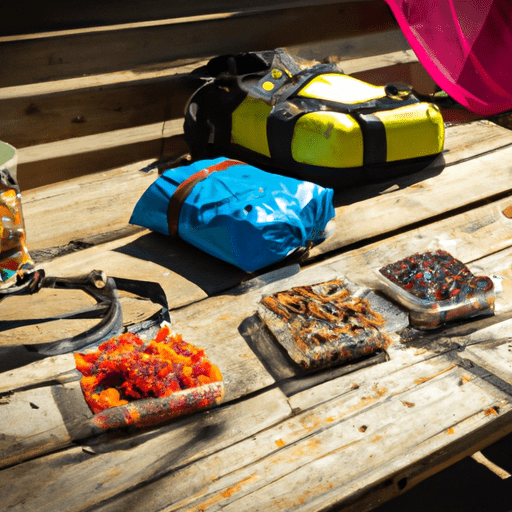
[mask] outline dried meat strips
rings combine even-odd
[[[381,315],[372,310],[367,300],[351,296],[340,279],[311,286],[297,287],[265,297],[261,301],[259,313],[263,320],[294,362],[307,369],[330,366],[345,361],[359,358],[384,348],[388,345],[389,339],[379,329],[385,322]]]
[[[426,329],[435,328],[448,321],[472,316],[484,313],[492,313],[494,309],[494,289],[492,280],[485,276],[474,276],[468,267],[444,250],[431,251],[433,252],[417,253],[379,269],[381,280],[385,285],[384,291],[400,302],[410,310],[410,323],[415,327]]]

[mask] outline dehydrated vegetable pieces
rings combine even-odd
[[[265,297],[261,301],[258,313],[294,362],[307,369],[327,366],[363,356],[387,347],[390,339],[378,329],[386,321],[378,313],[372,310],[367,300],[353,297],[345,287],[342,280],[338,279],[311,286],[300,286]]]
[[[474,276],[468,267],[447,252],[442,250],[417,253],[379,269],[379,274],[381,281],[385,286],[384,290],[410,310],[410,323],[415,327],[427,329],[436,327],[450,320],[463,318],[477,314],[492,312],[494,308],[494,289],[492,280],[485,276]]]
[[[95,414],[112,407],[125,405],[134,400],[167,397],[177,392],[194,388],[221,381],[222,377],[220,370],[206,358],[203,350],[185,342],[180,335],[172,334],[167,326],[160,329],[154,340],[147,342],[134,334],[127,333],[101,344],[96,351],[84,354],[80,353],[75,354],[76,367],[82,374],[81,386],[86,400]]]

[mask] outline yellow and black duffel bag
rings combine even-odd
[[[300,178],[335,187],[412,172],[427,166],[444,148],[444,124],[439,108],[435,105],[419,99],[406,84],[371,85],[344,74],[334,64],[322,64],[301,70],[295,61],[282,50],[215,57],[201,70],[207,81],[190,99],[185,112],[185,136],[194,158],[205,158],[220,155],[238,158],[254,165],[284,170]]]

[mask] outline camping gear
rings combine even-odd
[[[215,57],[205,67],[197,71],[210,79],[191,97],[186,108],[184,130],[194,159],[221,155],[238,158],[254,165],[284,170],[300,178],[335,187],[364,183],[370,179],[383,179],[423,167],[444,149],[444,124],[438,106],[420,100],[406,84],[371,85],[344,74],[333,64],[322,64],[301,70],[295,61],[282,50]]]
[[[379,269],[377,273],[382,290],[409,310],[410,323],[414,327],[422,329],[434,329],[447,322],[485,314],[494,314],[494,282],[487,276],[474,276],[467,266],[442,249],[430,252],[417,253]]]
[[[20,320],[0,321],[0,332],[31,324],[36,324],[44,327],[45,323],[62,319],[99,318],[99,322],[93,327],[78,335],[55,340],[47,343],[38,343],[37,339],[27,339],[24,345],[29,351],[36,352],[43,355],[51,355],[62,354],[100,343],[113,336],[121,334],[123,327],[123,315],[118,293],[118,289],[144,297],[161,306],[161,311],[157,314],[155,319],[148,320],[141,325],[129,326],[132,332],[150,327],[164,320],[170,320],[167,301],[164,290],[158,283],[128,279],[107,277],[103,271],[94,270],[85,275],[70,277],[62,277],[46,276],[43,270],[38,269],[33,272],[32,277],[27,283],[21,286],[14,286],[0,291],[0,308],[4,305],[3,300],[7,300],[11,296],[36,292],[43,288],[82,290],[96,300],[97,304],[89,308],[67,314],[30,320],[23,319],[23,311],[20,311]]]
[[[406,38],[420,61],[438,85],[454,99],[471,111],[486,116],[503,112],[512,109],[512,70],[508,64],[512,46],[512,11],[509,0],[386,0]]]
[[[239,161],[220,158],[212,160],[199,161],[187,166],[167,170],[147,189],[134,208],[130,222],[164,234],[177,236],[211,255],[249,272],[271,265],[298,251],[304,251],[324,240],[327,235],[325,231],[327,225],[335,216],[332,202],[333,190],[323,188],[315,184],[268,173]]]
[[[386,335],[380,332],[379,327],[385,323],[385,319],[378,313],[372,310],[366,298],[359,298],[351,295],[340,278],[330,281],[309,286],[302,286],[272,294],[263,298],[258,309],[258,314],[268,328],[293,361],[305,370],[326,367],[367,356],[386,348],[390,341]]]
[[[18,274],[18,281],[17,285],[21,285],[22,274],[29,273],[33,266],[26,244],[24,223],[21,204],[21,193],[16,181],[17,159],[17,152],[15,148],[4,142],[0,142],[0,289],[4,289],[10,286],[14,286]]]

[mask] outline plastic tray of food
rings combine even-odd
[[[462,319],[484,314],[493,314],[495,298],[493,281],[487,276],[474,276],[467,266],[447,252],[441,250],[413,254],[405,258],[385,266],[377,270],[379,289],[408,309],[411,326],[421,329],[434,329],[450,321]]]
[[[261,300],[258,310],[258,314],[280,345],[294,362],[304,369],[312,369],[326,367],[367,356],[386,348],[390,342],[388,336],[379,329],[385,322],[384,318],[371,308],[367,299],[352,296],[341,278],[309,286],[300,286],[266,296]]]
[[[167,325],[159,330],[154,339],[147,341],[135,334],[127,333],[104,342],[96,350],[75,354],[76,368],[82,374],[81,387],[86,401],[94,414],[92,421],[94,425],[104,430],[132,425],[139,426],[154,425],[178,416],[196,411],[220,402],[224,394],[224,385],[220,370],[207,359],[203,350],[185,342],[180,335],[172,333]]]

